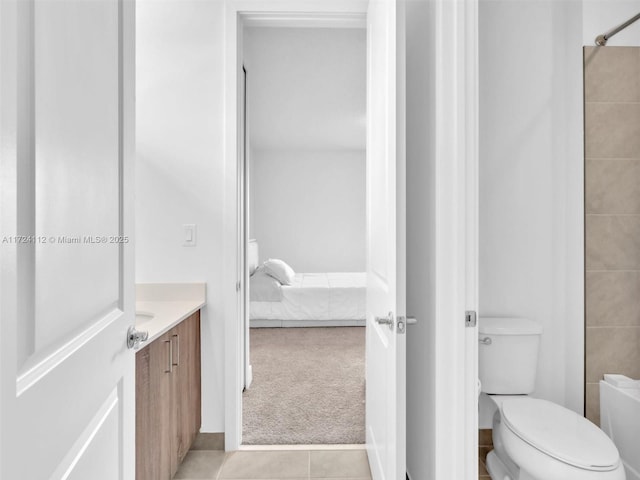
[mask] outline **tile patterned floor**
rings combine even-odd
[[[241,451],[228,453],[218,450],[191,450],[188,454],[174,477],[177,480],[200,480],[204,479],[215,480],[322,480],[326,479],[337,480],[371,480],[371,475],[365,450],[311,450]]]
[[[219,450],[208,450],[208,448],[219,448],[221,443],[208,445],[198,440],[183,462],[175,476],[174,480],[353,480],[371,480],[371,475],[365,450],[302,450],[242,451],[229,453]],[[485,463],[486,456],[492,448],[491,430],[480,430],[478,446],[479,480],[490,480]]]

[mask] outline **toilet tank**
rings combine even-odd
[[[535,387],[535,383],[540,337],[542,333],[542,326],[538,323],[529,319],[521,318],[502,318],[491,317],[479,319],[479,376],[481,383],[482,391],[488,394],[506,394],[511,395],[532,393]]]

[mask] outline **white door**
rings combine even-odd
[[[370,0],[368,14],[368,75],[367,184],[367,323],[366,346],[366,441],[373,480],[404,480],[406,473],[406,415],[405,392],[406,370],[406,337],[402,330],[405,313],[405,248],[404,63],[403,18],[402,3],[396,0]]]
[[[2,107],[0,138],[2,178],[0,372],[0,475],[3,480],[29,479],[134,480],[135,471],[135,356],[126,346],[127,327],[134,323],[133,221],[133,177],[134,2],[127,0],[3,0],[0,4],[0,103]]]

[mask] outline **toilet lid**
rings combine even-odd
[[[561,406],[545,400],[529,398],[522,398],[517,400],[505,400],[501,406],[502,419],[507,427],[523,440],[542,452],[563,462],[581,468],[591,470],[611,470],[617,467],[619,462],[619,454],[614,444],[604,432],[591,422],[574,412]]]

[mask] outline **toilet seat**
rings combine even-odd
[[[522,397],[515,399],[504,399],[500,406],[502,419],[506,427],[526,443],[554,459],[575,467],[592,471],[611,471],[619,467],[619,454],[614,444],[604,432],[585,418],[570,410],[549,401],[527,397]]]

